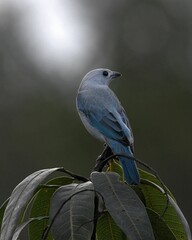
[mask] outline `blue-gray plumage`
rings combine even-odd
[[[96,69],[86,74],[81,83],[78,91],[77,100],[76,98],[77,109],[81,119],[87,130],[95,137],[106,143],[111,149],[114,154],[122,154],[128,156],[133,156],[133,136],[131,128],[127,117],[125,111],[122,106],[120,102],[114,93],[109,87],[111,80],[121,75],[120,73],[112,71],[108,69]],[[129,160],[125,157],[119,157],[119,159],[123,169],[126,181],[130,184],[139,184],[139,176],[135,161]]]

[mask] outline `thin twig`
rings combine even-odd
[[[96,240],[96,228],[98,217],[98,209],[99,201],[98,196],[95,196],[95,201],[94,216],[94,225],[93,232],[91,238],[91,240]]]
[[[79,181],[86,182],[90,180],[82,176],[78,175],[75,174],[63,168],[59,168],[61,169],[58,169],[58,171],[63,172],[69,175]]]

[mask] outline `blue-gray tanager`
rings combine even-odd
[[[132,131],[127,117],[125,111],[120,102],[114,93],[109,87],[111,80],[122,75],[117,72],[106,69],[95,69],[86,74],[81,83],[79,88],[77,97],[76,101],[77,107],[78,112],[83,123],[90,134],[104,142],[108,145],[114,154],[120,154],[132,157],[133,155],[133,140],[134,142]],[[119,159],[123,169],[126,181],[130,184],[139,184],[139,176],[135,161],[129,159],[125,157],[119,157]]]

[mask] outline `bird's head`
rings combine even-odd
[[[96,69],[91,71],[86,74],[82,81],[82,84],[86,84],[101,85],[106,85],[108,86],[109,84],[113,79],[118,77],[122,75],[118,72],[109,70],[110,69],[100,68],[100,69]]]

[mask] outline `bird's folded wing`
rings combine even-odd
[[[99,114],[94,114],[90,112],[86,114],[88,119],[87,119],[91,125],[95,128],[102,134],[107,138],[122,142],[124,144],[128,145],[132,145],[133,143],[133,139],[131,131],[128,127],[123,120],[121,116],[118,112],[114,112],[114,113],[107,110]]]

